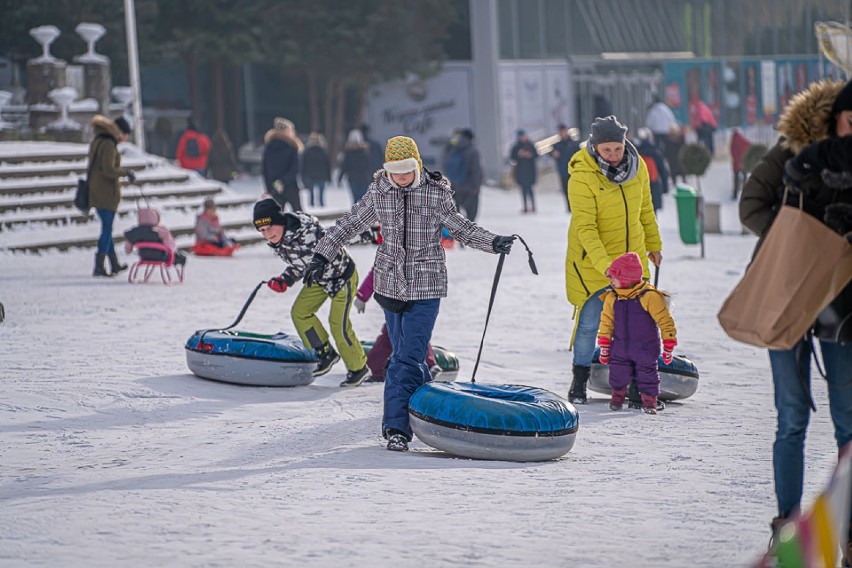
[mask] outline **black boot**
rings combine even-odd
[[[113,275],[109,273],[105,270],[105,259],[106,255],[103,253],[96,253],[95,258],[94,270],[93,271],[93,276],[100,277],[109,277]]]
[[[632,380],[628,388],[628,409],[642,409],[643,406],[640,392],[639,392],[637,384],[635,380]],[[658,396],[656,402],[656,410],[659,411],[665,410],[665,404]]]
[[[114,247],[112,247],[108,254],[111,275],[116,275],[121,272],[128,269],[128,266],[125,264],[121,264],[119,261],[116,253]]]
[[[313,372],[313,376],[320,376],[329,372],[332,366],[340,360],[340,356],[328,342],[316,350],[319,360],[316,368]]]
[[[345,380],[340,383],[340,387],[353,387],[358,386],[366,379],[369,372],[369,370],[365,365],[361,370],[353,371],[348,371]]]
[[[636,381],[632,380],[628,387],[628,409],[642,409],[642,404],[641,397]]]
[[[776,546],[780,529],[783,526],[787,519],[783,516],[778,516],[773,518],[770,524],[770,528],[772,533],[769,541],[768,550],[772,551],[772,549]]]
[[[573,380],[568,395],[569,401],[573,404],[586,404],[587,400],[587,393],[586,388],[590,375],[591,367],[574,365],[573,368]]]
[[[403,432],[393,429],[389,429],[386,433],[386,437],[388,440],[387,449],[391,451],[396,451],[405,452],[409,451],[408,445],[409,439]]]

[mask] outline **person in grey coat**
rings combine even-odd
[[[441,227],[445,226],[457,240],[473,248],[492,253],[509,253],[515,236],[498,236],[480,227],[457,212],[448,180],[438,173],[428,172],[423,166],[415,140],[399,135],[389,140],[386,147],[384,168],[376,173],[367,193],[351,210],[334,225],[315,246],[313,258],[303,277],[308,285],[323,274],[324,267],[351,238],[378,222],[381,226],[383,239],[377,251],[374,266],[374,298],[385,311],[385,318],[393,353],[386,373],[382,433],[388,441],[387,449],[394,451],[407,451],[412,432],[408,417],[408,401],[418,387],[432,379],[424,362],[442,297],[447,295],[447,271],[444,250],[441,244]]]

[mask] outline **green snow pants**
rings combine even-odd
[[[349,315],[358,285],[357,269],[337,294],[332,299],[329,316],[329,325],[337,350],[349,371],[356,371],[364,368],[366,364],[366,355],[362,346],[353,329]],[[303,343],[310,348],[318,349],[329,341],[329,334],[315,314],[329,296],[321,286],[315,285],[302,287],[291,309],[291,314],[294,325]]]

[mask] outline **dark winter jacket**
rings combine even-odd
[[[89,187],[89,203],[92,208],[116,211],[121,198],[121,186],[119,178],[127,175],[127,170],[121,167],[121,156],[117,148],[120,132],[113,120],[97,114],[92,120],[95,137],[90,144],[88,157],[91,173],[88,179]]]
[[[452,236],[464,244],[492,254],[495,235],[481,228],[458,213],[448,181],[440,174],[429,172],[424,169],[418,182],[409,187],[401,188],[391,182],[382,170],[377,172],[366,196],[332,227],[317,245],[315,252],[326,258],[333,256],[353,237],[376,223],[380,223],[383,239],[377,251],[374,266],[374,291],[383,296],[403,301],[431,299],[445,297],[447,293],[447,273],[444,249],[441,245],[441,227],[446,226]]]
[[[511,151],[510,158],[514,164],[514,178],[519,185],[531,185],[535,183],[537,177],[536,164],[536,160],[538,156],[535,146],[529,141],[524,142],[518,141],[513,147]],[[521,151],[531,154],[531,157],[521,157]]]
[[[363,188],[369,185],[376,170],[372,169],[370,162],[369,149],[366,144],[347,144],[344,150],[344,157],[341,166],[338,181],[340,181],[344,175],[348,178],[350,185]]]
[[[287,265],[281,275],[290,287],[301,279],[315,251],[315,247],[326,232],[316,218],[301,211],[284,213],[285,231],[280,241],[276,244],[268,244]],[[355,270],[355,264],[344,247],[340,247],[334,253],[322,254],[323,258],[330,259],[322,275],[316,282],[332,297],[344,287]]]
[[[232,142],[223,130],[218,130],[214,135],[212,142],[208,163],[211,177],[216,180],[225,183],[229,182],[232,178],[232,174],[238,171],[239,167],[236,159]]]
[[[662,194],[667,192],[668,184],[668,169],[662,155],[654,144],[648,139],[642,139],[637,146],[637,150],[642,157],[647,160],[653,160],[657,175],[657,179],[651,182],[649,177],[653,205],[655,211],[661,209],[662,205]]]
[[[480,155],[478,150],[468,138],[460,136],[457,141],[448,151],[445,155],[443,167],[448,178],[452,185],[452,189],[457,193],[479,193],[482,184],[483,178]],[[447,160],[453,152],[461,152],[464,164],[465,178],[462,180],[453,179],[449,172],[446,168]]]
[[[557,171],[561,179],[566,181],[570,177],[568,171],[568,166],[571,158],[576,152],[580,150],[580,142],[570,138],[563,139],[553,145],[553,151],[558,152],[558,156],[554,157]]]
[[[783,176],[786,162],[798,154],[809,144],[836,136],[829,129],[832,105],[844,83],[823,81],[813,84],[806,90],[794,96],[783,111],[777,127],[782,136],[776,145],[767,152],[754,169],[744,185],[739,206],[740,221],[749,229],[760,237],[755,252],[760,246],[781,206],[784,193]],[[852,192],[835,190],[823,186],[820,190],[811,192],[803,198],[803,209],[822,221],[826,205],[835,202],[852,202]],[[798,206],[798,196],[788,195],[788,203]]]
[[[384,149],[382,145],[375,141],[365,136],[364,139],[368,147],[369,167],[371,174],[384,167]]]
[[[299,171],[299,152],[301,148],[301,143],[290,136],[283,130],[271,129],[264,136],[265,146],[262,156],[262,173],[267,192],[274,194],[274,181],[281,181],[284,187],[298,187],[297,182]]]
[[[814,189],[819,190],[823,184],[831,188],[842,189],[848,189],[852,184],[852,136],[830,138],[808,145],[786,164],[785,169],[787,174],[793,176],[798,186],[808,192]]]
[[[319,145],[309,145],[305,149],[302,155],[302,160],[301,173],[303,184],[306,186],[311,185],[315,182],[331,182],[331,172],[329,156],[324,148]]]

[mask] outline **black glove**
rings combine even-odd
[[[129,183],[134,184],[136,183],[136,177],[134,172],[128,169],[127,174],[127,178],[129,182]]]
[[[502,254],[509,254],[511,251],[512,245],[515,238],[514,236],[496,236],[492,242],[492,246],[495,253]]]
[[[825,208],[824,221],[828,226],[840,234],[846,236],[852,234],[852,204],[844,203],[835,203],[829,205]]]
[[[311,286],[317,282],[322,276],[328,263],[326,259],[320,255],[315,253],[304,273],[303,282],[305,286]]]
[[[790,159],[785,164],[783,178],[783,182],[788,188],[791,194],[796,195],[801,194],[807,196],[819,190],[822,186],[822,181],[819,173],[814,171],[810,163],[804,161],[801,155]]]

